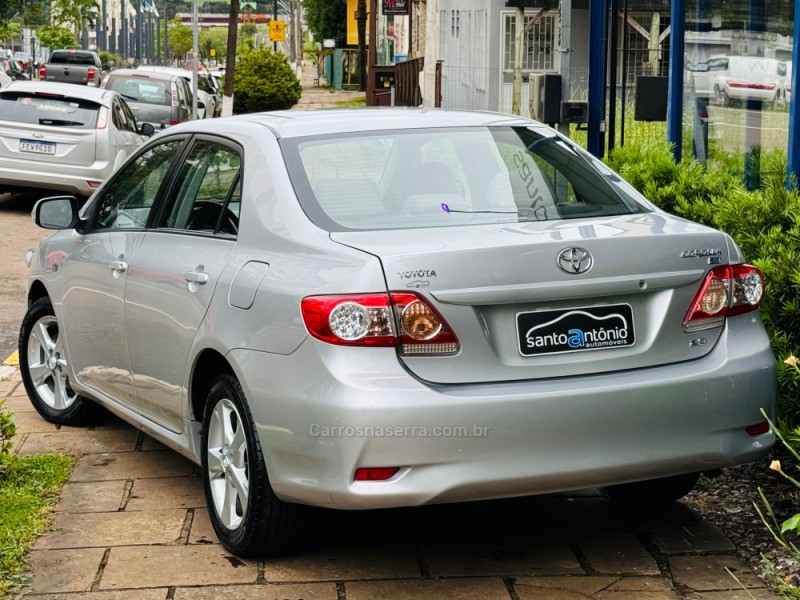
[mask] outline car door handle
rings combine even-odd
[[[202,285],[206,284],[208,282],[209,278],[208,274],[202,272],[194,271],[189,271],[184,274],[184,278],[187,282]]]
[[[115,260],[110,262],[110,267],[112,271],[123,272],[127,271],[128,265],[125,261]]]

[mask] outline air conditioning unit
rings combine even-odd
[[[561,76],[557,74],[541,73],[532,73],[529,80],[530,102],[529,106],[532,119],[551,125],[561,122]]]

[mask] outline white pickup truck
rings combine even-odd
[[[102,68],[102,64],[97,52],[86,50],[66,49],[62,50],[54,50],[51,54],[48,62],[39,67],[39,78],[44,81],[70,83],[99,87],[105,74]]]

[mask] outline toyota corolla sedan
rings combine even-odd
[[[86,87],[78,89],[73,84],[37,82],[13,82],[0,89],[0,189],[31,188],[56,190],[89,197],[107,177],[144,143],[145,137],[153,134],[154,128],[148,124],[139,125],[130,108],[118,93]]]
[[[675,500],[691,490],[700,472],[759,459],[769,453],[774,437],[760,410],[773,414],[776,366],[758,313],[765,282],[728,235],[664,213],[574,143],[541,124],[509,115],[423,110],[342,110],[263,113],[178,125],[156,136],[110,178],[79,212],[72,197],[42,199],[33,212],[39,226],[59,230],[29,253],[28,311],[20,335],[20,364],[27,392],[42,417],[62,425],[80,423],[98,403],[201,465],[210,519],[223,546],[242,557],[278,552],[289,541],[302,504],[353,510],[522,496],[600,486],[613,497],[647,503]]]

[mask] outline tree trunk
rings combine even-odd
[[[239,8],[240,4],[239,0],[231,0],[230,7],[227,46],[225,75],[224,80],[224,91],[222,116],[228,116],[232,114],[233,104],[233,90],[237,44],[238,24]]]

